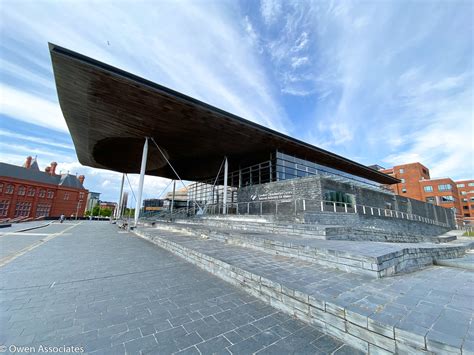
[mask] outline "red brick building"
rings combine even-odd
[[[378,169],[383,172],[400,179],[400,183],[389,186],[396,194],[438,205],[446,208],[455,209],[456,217],[459,222],[462,221],[469,222],[471,219],[474,223],[474,180],[458,181],[454,181],[450,178],[445,178],[431,179],[429,169],[421,163],[417,162],[408,164],[398,165],[388,169]]]
[[[461,207],[461,212],[464,220],[470,223],[470,224],[474,224],[474,180],[460,180],[456,182],[457,188],[459,192]]]
[[[83,217],[88,190],[83,187],[84,175],[58,174],[56,173],[57,163],[53,162],[44,171],[40,171],[37,161],[31,157],[27,157],[23,167],[5,163],[0,163],[0,220],[13,219],[35,219],[45,217],[59,217],[62,213],[67,217],[74,216]]]

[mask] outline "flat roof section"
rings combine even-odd
[[[214,176],[217,172],[224,156],[228,156],[230,171],[269,159],[269,153],[277,150],[383,184],[395,184],[399,180],[353,161],[290,137],[237,116],[165,87],[59,46],[50,43],[50,51],[60,105],[74,143],[79,161],[84,165],[128,173],[139,173],[144,137],[152,137],[166,153],[169,160],[184,180],[198,180]],[[175,179],[174,174],[152,142],[150,142],[146,174]]]

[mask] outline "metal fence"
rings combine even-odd
[[[222,204],[210,204],[206,205],[205,213],[194,206],[187,208],[186,215],[191,216],[202,214],[211,215],[219,215],[224,214],[224,208],[228,215],[279,215],[296,216],[299,214],[309,212],[325,212],[336,213],[357,214],[402,219],[416,221],[445,227],[449,227],[449,224],[419,215],[395,210],[357,204],[331,201],[306,199],[298,199],[294,200],[271,200],[234,203],[229,203],[225,206]],[[183,210],[179,213],[183,216]]]

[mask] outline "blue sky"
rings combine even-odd
[[[58,169],[86,175],[85,188],[103,193],[102,199],[117,200],[120,177],[117,173],[84,167],[79,164],[57,100],[47,42],[53,42],[187,94],[241,116],[368,165],[376,163],[388,167],[395,164],[419,161],[430,168],[432,177],[473,178],[473,111],[474,6],[472,1],[278,1],[274,0],[254,1],[28,1],[0,0],[0,160],[21,165],[27,155],[37,155],[41,169],[53,161],[59,162]],[[147,176],[144,197],[155,197],[169,181]],[[137,185],[138,176],[131,176],[131,183]]]

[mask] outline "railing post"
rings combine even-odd
[[[348,212],[347,207],[347,203],[344,203],[345,214],[346,213]]]
[[[335,201],[334,203],[333,201],[333,206],[334,212],[337,212],[336,205]]]
[[[371,215],[374,215],[373,211],[373,207],[370,207],[371,211]]]
[[[357,206],[358,205],[354,204],[354,213],[357,214]]]
[[[363,207],[363,214],[365,215],[366,214],[366,210],[365,205],[361,206]]]
[[[260,215],[263,215],[263,203],[264,202],[260,201]]]
[[[380,217],[381,215],[381,210],[382,209],[378,208],[378,213]]]
[[[250,207],[250,202],[247,202],[247,215],[249,215],[250,210],[249,205]]]
[[[306,209],[305,203],[305,199],[303,199],[303,211],[307,210]]]
[[[324,210],[324,203],[325,202],[321,201],[321,212],[325,211]]]

